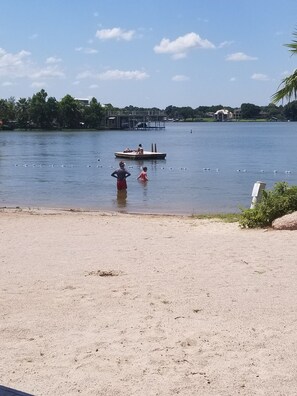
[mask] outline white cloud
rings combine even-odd
[[[34,82],[32,82],[31,87],[36,88],[43,88],[47,86],[48,85],[44,82],[40,82],[36,81]]]
[[[210,41],[206,39],[202,39],[197,33],[191,32],[172,41],[166,38],[162,39],[159,45],[156,45],[154,48],[155,53],[160,54],[171,54],[174,59],[180,59],[186,57],[187,52],[192,49],[196,48],[211,49],[216,47]]]
[[[98,50],[91,48],[87,47],[87,48],[82,47],[78,47],[74,49],[78,52],[82,52],[86,54],[94,54],[98,53]]]
[[[6,81],[2,83],[2,86],[5,87],[12,86],[13,84],[13,83],[9,81]]]
[[[179,82],[188,81],[190,80],[188,76],[182,75],[176,75],[172,77],[172,81]]]
[[[237,80],[236,77],[231,77],[230,80],[230,82],[235,82]]]
[[[135,32],[134,30],[124,30],[118,27],[114,27],[116,28],[97,30],[97,31],[95,36],[99,39],[101,40],[105,40],[112,39],[129,41],[133,39]]]
[[[95,89],[98,88],[98,85],[96,84],[92,84],[88,87],[91,89]]]
[[[47,66],[43,68],[37,66],[33,64],[30,57],[31,53],[23,50],[17,53],[13,54],[8,52],[1,48],[0,49],[0,76],[5,76],[11,79],[21,78],[25,78],[33,80],[48,78],[59,78],[64,77],[64,72],[55,63],[60,60],[57,58],[51,57],[46,60]]]
[[[269,79],[269,77],[267,75],[259,73],[254,73],[251,77],[251,79],[259,81],[268,81]]]
[[[4,49],[0,48],[0,75],[4,76],[17,77],[21,77],[27,74],[26,68],[28,67],[30,52],[23,50],[15,54],[6,52]]]
[[[223,48],[231,46],[234,42],[235,41],[225,41],[221,43],[220,43],[218,47],[219,48]]]
[[[48,57],[45,62],[47,64],[56,64],[62,62],[62,59],[52,56],[53,57]]]
[[[148,78],[150,76],[145,72],[136,70],[134,71],[123,71],[119,70],[115,69],[117,70],[109,70],[105,72],[101,73],[92,73],[89,71],[80,72],[76,79],[82,79],[91,78],[99,80],[143,80]]]
[[[47,67],[42,69],[36,70],[30,75],[30,78],[34,79],[47,78],[59,77],[60,78],[65,76],[63,71],[62,71],[55,65],[53,66],[47,66]]]
[[[256,60],[259,58],[247,55],[242,52],[236,52],[238,53],[234,53],[227,56],[226,59],[228,61],[249,61]]]

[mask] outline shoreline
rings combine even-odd
[[[40,215],[48,213],[46,212],[77,213],[84,213],[108,215],[146,216],[157,217],[170,217],[191,218],[195,218],[199,220],[204,220],[216,219],[223,222],[222,218],[229,216],[236,216],[240,213],[220,213],[216,212],[210,213],[195,213],[189,214],[183,213],[145,212],[121,211],[97,209],[75,208],[48,207],[28,206],[21,207],[19,206],[0,206],[0,213],[3,212],[15,211],[16,212],[24,212],[24,213],[32,211],[40,214]]]
[[[0,344],[2,355],[0,362],[1,385],[37,396],[62,395],[152,395],[209,395],[294,394],[297,387],[295,324],[297,320],[296,305],[297,249],[295,231],[280,231],[259,229],[241,230],[236,223],[225,223],[216,219],[198,219],[187,216],[140,215],[104,212],[84,212],[13,208],[0,210],[1,243],[0,290],[1,309]]]

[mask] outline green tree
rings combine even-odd
[[[59,115],[60,125],[64,128],[76,129],[80,127],[81,115],[80,111],[80,107],[78,101],[74,99],[71,95],[68,94],[62,98],[59,104]]]
[[[290,102],[286,105],[284,107],[284,113],[287,119],[288,119],[292,121],[297,121],[297,100]]]
[[[259,116],[261,109],[260,107],[253,104],[247,103],[243,103],[241,106],[241,117],[245,119],[254,119],[258,117],[260,117]]]
[[[180,110],[180,114],[184,120],[191,120],[189,119],[193,120],[195,113],[195,112],[191,107],[187,106],[188,107],[181,107]]]
[[[40,128],[44,128],[48,127],[49,121],[48,123],[47,110],[47,105],[46,101],[47,95],[46,91],[43,88],[41,91],[33,95],[31,100],[30,107],[30,117],[34,127]]]
[[[165,108],[165,114],[166,114],[168,118],[177,119],[179,119],[181,117],[180,114],[180,109],[178,107],[171,105],[170,105]]]
[[[31,99],[21,98],[16,102],[15,110],[16,112],[16,117],[17,125],[19,128],[26,129],[28,128],[30,117],[29,118],[30,109],[30,105]]]
[[[85,127],[87,128],[91,128],[95,129],[100,127],[101,121],[103,117],[103,109],[101,105],[97,100],[97,99],[93,97],[90,102],[88,106],[84,106],[82,110],[83,115],[83,119],[85,123]]]
[[[278,90],[273,94],[272,99],[273,103],[277,103],[281,100],[286,99],[290,100],[292,97],[297,98],[297,69],[295,69],[293,73],[287,77],[283,79],[280,85]],[[293,39],[291,43],[287,44],[284,45],[289,48],[289,51],[293,54],[291,55],[297,54],[297,29],[293,34],[294,39]]]
[[[8,113],[9,115],[9,110],[7,100],[1,99],[0,100],[0,120],[3,121],[8,119],[9,118]]]
[[[53,97],[49,97],[46,103],[46,113],[47,123],[49,128],[55,128],[59,126],[59,121],[58,123],[59,115],[59,102]]]

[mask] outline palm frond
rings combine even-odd
[[[288,99],[290,102],[290,100],[293,96],[295,100],[297,96],[297,69],[295,69],[295,71],[289,76],[283,79],[279,87],[283,87],[277,90],[272,96],[272,103],[276,103],[283,99]]]
[[[294,40],[292,40],[292,42],[288,44],[285,44],[285,46],[289,48],[290,52],[292,52],[292,56],[293,54],[297,54],[297,30],[293,33],[293,35],[296,39]]]

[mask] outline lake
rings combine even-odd
[[[296,159],[297,137],[297,124],[288,122],[280,123],[167,123],[165,130],[134,131],[0,131],[0,206],[5,207],[43,207],[99,210],[144,213],[192,214],[240,212],[240,207],[249,207],[251,202],[251,192],[255,181],[264,181],[270,190],[277,181],[286,181],[290,184],[297,184],[297,164]],[[140,142],[146,150],[151,150],[151,145],[156,143],[158,151],[167,152],[166,160],[140,162],[126,159],[126,166],[132,176],[126,180],[128,184],[127,197],[118,195],[116,189],[116,180],[109,175],[118,167],[118,161],[113,154],[127,147],[136,148]],[[142,166],[148,166],[149,181],[145,186],[136,180]]]

